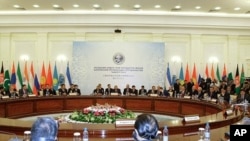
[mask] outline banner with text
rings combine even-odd
[[[104,89],[108,86],[106,85],[110,83],[113,88],[116,84],[122,91],[128,83],[130,86],[135,85],[137,89],[140,89],[141,85],[144,85],[146,89],[151,89],[152,85],[159,86],[157,85],[164,86],[165,73],[164,52],[165,47],[164,43],[154,42],[73,42],[73,48],[72,65],[71,70],[73,83],[78,84],[83,94],[91,94],[98,84],[100,83]]]

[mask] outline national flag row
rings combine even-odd
[[[26,60],[22,69],[21,66],[19,62],[17,64],[17,70],[13,61],[11,69],[11,73],[10,75],[9,69],[4,70],[4,64],[2,60],[0,75],[0,83],[4,88],[4,89],[8,90],[10,86],[21,89],[20,88],[25,84],[27,87],[29,92],[31,93],[38,94],[38,91],[42,89],[45,85],[48,85],[56,90],[58,90],[59,85],[61,84],[65,84],[65,73],[69,84],[70,86],[72,83],[69,65],[69,62],[67,62],[66,72],[64,73],[61,69],[58,73],[56,63],[55,61],[53,72],[52,71],[51,65],[49,62],[47,72],[46,74],[46,69],[44,63],[44,61],[41,68],[41,74],[38,74],[35,70],[33,63],[31,61],[30,66],[28,66],[28,62]]]
[[[226,65],[224,64],[222,73],[220,72],[218,64],[215,72],[214,64],[213,63],[211,67],[210,74],[209,71],[207,63],[204,72],[205,73],[198,73],[197,75],[196,68],[195,62],[193,66],[193,71],[191,76],[190,77],[189,67],[188,63],[187,63],[185,71],[185,78],[184,76],[184,72],[182,63],[181,66],[179,76],[179,78],[177,78],[176,74],[174,75],[172,75],[169,63],[167,64],[166,79],[167,78],[166,83],[167,81],[166,86],[170,86],[174,84],[176,80],[176,79],[183,80],[182,84],[183,83],[185,79],[188,82],[192,79],[194,83],[198,86],[198,85],[201,81],[202,78],[206,79],[206,78],[210,78],[213,82],[216,78],[217,81],[222,81],[226,80],[226,81],[230,80],[234,80],[236,86],[241,84],[244,83],[245,80],[244,67],[242,63],[241,74],[240,76],[239,73],[239,68],[237,63],[236,69],[236,73],[234,79],[232,72],[227,73]],[[202,76],[202,74],[206,74],[203,77]]]

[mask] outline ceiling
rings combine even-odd
[[[63,12],[72,11],[85,12],[94,11],[103,12],[103,13],[112,11],[113,13],[121,11],[124,12],[138,12],[136,11],[145,12],[149,12],[156,13],[154,12],[165,13],[193,13],[212,14],[216,14],[220,13],[232,15],[243,15],[250,14],[250,0],[0,0],[0,13],[2,14],[12,12],[20,13],[25,12],[30,12],[34,13],[39,12],[48,12],[59,11]]]

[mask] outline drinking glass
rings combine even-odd
[[[203,128],[199,128],[198,131],[199,129],[199,133],[198,133],[200,137],[199,141],[203,141],[204,135],[204,133],[205,129]]]

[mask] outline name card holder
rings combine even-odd
[[[30,94],[29,97],[36,97],[38,96],[34,94]]]
[[[226,109],[226,115],[229,116],[233,115],[233,110],[232,109],[228,109],[227,111]]]
[[[216,103],[217,101],[217,99],[211,99],[211,103],[212,102]]]
[[[114,96],[118,96],[118,93],[112,93],[109,95]]]
[[[188,96],[184,96],[184,99],[190,99],[192,97]]]
[[[158,94],[150,94],[151,97],[158,97]]]
[[[8,99],[9,99],[9,96],[2,96],[2,98],[3,100]]]
[[[184,115],[183,121],[186,123],[191,123],[200,122],[200,118],[199,115],[186,115],[185,117]]]
[[[70,96],[77,96],[77,93],[69,93]]]
[[[117,119],[115,123],[115,126],[118,127],[133,127],[135,122],[135,119]]]

